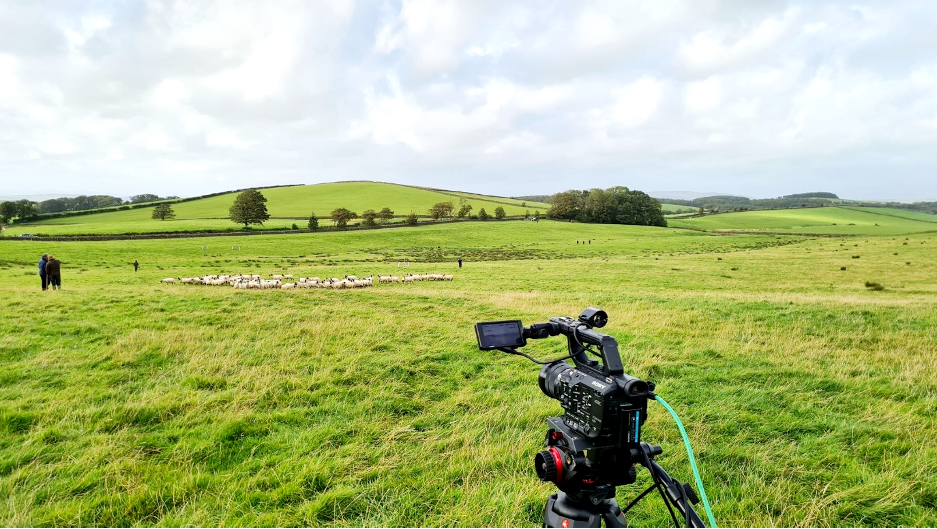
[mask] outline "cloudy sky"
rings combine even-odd
[[[547,194],[568,189],[622,185],[646,191],[689,190],[763,197],[822,190],[857,199],[937,199],[937,1],[874,2],[735,0],[565,1],[424,0],[402,1],[79,1],[3,0],[0,9],[0,195],[52,193],[130,195],[144,193],[187,196],[251,186],[354,180],[375,180],[503,195]]]

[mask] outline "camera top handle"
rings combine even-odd
[[[623,375],[624,371],[618,350],[618,345],[613,337],[596,331],[586,322],[568,317],[551,317],[549,322],[530,325],[523,330],[524,338],[535,339],[541,339],[562,334],[567,337],[569,353],[578,368],[584,371],[590,371],[605,377]],[[598,362],[589,358],[585,353],[588,345],[594,345],[598,347],[604,362],[600,367]]]

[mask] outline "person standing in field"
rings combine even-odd
[[[138,261],[135,259],[133,263],[134,271],[137,272],[139,265]]]
[[[458,267],[461,268],[462,268],[463,261],[462,258],[459,258],[458,261]]]
[[[60,261],[56,260],[53,255],[50,255],[46,264],[46,272],[48,283],[52,288],[54,290],[61,289]]]
[[[49,255],[44,253],[38,264],[40,279],[41,277],[42,290],[45,291],[47,290],[47,283],[46,266]]]

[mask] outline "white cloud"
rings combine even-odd
[[[377,53],[388,54],[398,51],[405,51],[415,70],[422,74],[434,74],[448,72],[457,68],[478,21],[478,10],[485,9],[482,2],[460,2],[456,0],[403,0],[400,11],[387,17],[376,31],[374,49]],[[469,48],[477,53],[485,50],[494,51],[494,48],[476,46]]]
[[[229,130],[217,129],[208,133],[206,137],[206,142],[208,145],[220,147],[229,147],[237,149],[244,149],[248,147],[249,143],[241,138],[235,133]]]
[[[712,110],[718,106],[721,101],[722,93],[721,79],[717,77],[711,77],[702,81],[688,83],[685,89],[684,104],[689,111],[696,113],[703,113]]]
[[[695,75],[705,75],[727,71],[746,66],[775,49],[785,37],[789,36],[800,19],[800,12],[796,9],[790,9],[782,14],[770,16],[753,28],[723,27],[704,30],[696,35],[679,49],[677,55],[677,64],[683,69]]]
[[[8,54],[0,54],[0,98],[6,99],[18,95],[19,89],[19,79],[17,75],[17,70],[18,62],[16,58]],[[0,99],[0,105],[4,105],[2,99]]]
[[[663,83],[655,79],[649,78],[643,78],[620,88],[616,102],[612,109],[612,115],[618,124],[628,127],[634,127],[642,124],[649,120],[656,113],[662,97]]]

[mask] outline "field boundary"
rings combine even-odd
[[[154,233],[57,236],[1,237],[0,241],[47,242],[64,242],[134,240],[192,238],[268,235],[303,234],[334,232],[361,231],[383,229],[414,228],[425,226],[464,222],[488,222],[525,221],[521,216],[511,218],[482,220],[474,219],[455,219],[440,221],[423,221],[414,227],[403,223],[397,223],[386,225],[377,225],[369,227],[357,226],[341,228],[333,227],[326,227],[315,230],[303,229],[249,230],[243,231],[170,232]]]
[[[878,211],[869,211],[870,208],[879,206],[861,206],[857,207],[849,206],[840,206],[841,208],[854,211],[888,217],[897,219],[928,223],[937,224],[937,221],[918,219],[885,213]],[[915,213],[927,213],[913,210],[901,210],[904,211],[909,211]],[[866,209],[859,209],[864,208]]]

